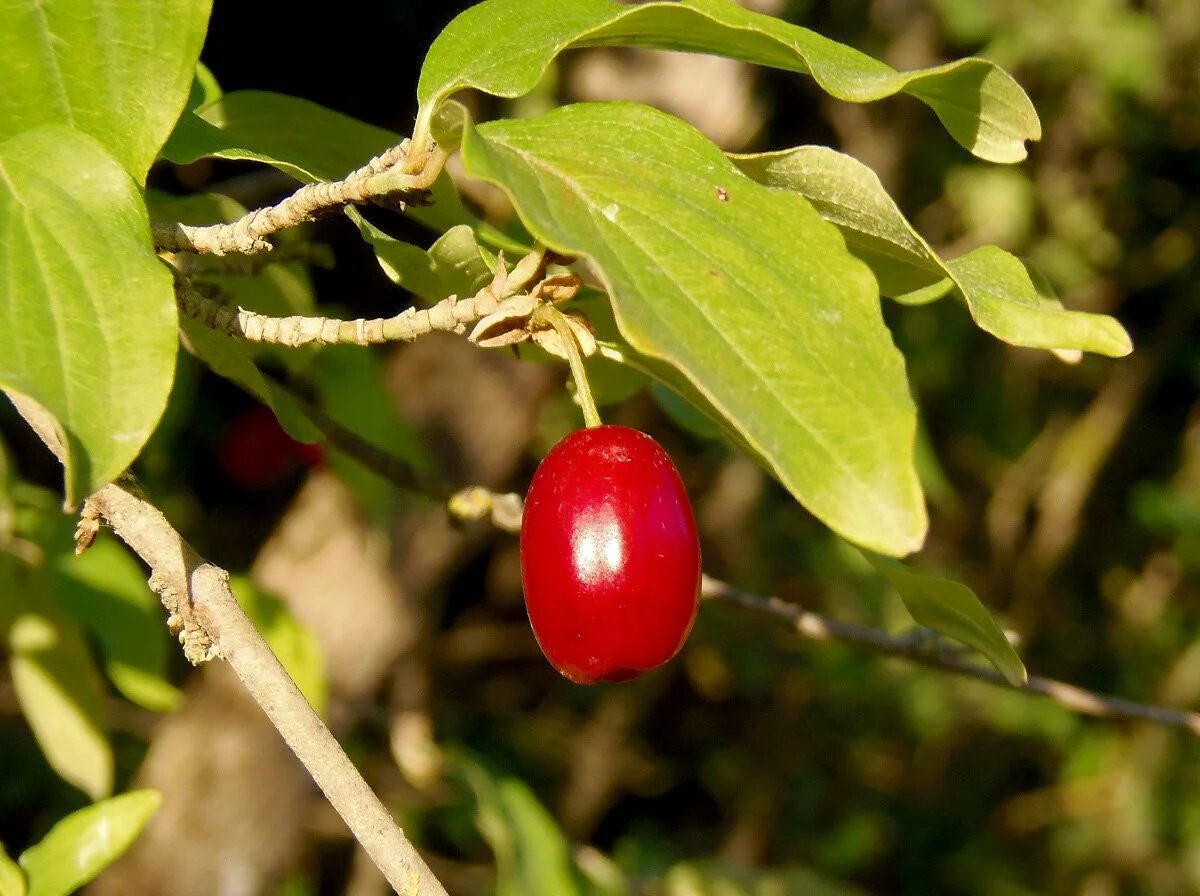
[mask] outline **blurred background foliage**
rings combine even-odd
[[[627,685],[581,689],[558,678],[542,660],[524,619],[515,539],[450,523],[437,505],[402,494],[327,446],[322,458],[291,443],[248,399],[183,353],[170,409],[136,471],[147,490],[200,551],[242,576],[239,595],[453,894],[748,896],[863,894],[1166,896],[1200,891],[1200,767],[1195,737],[1150,727],[1083,720],[1052,704],[833,646],[811,646],[732,606],[705,606],[685,652],[666,669]],[[833,144],[869,164],[926,237],[947,256],[994,242],[1032,261],[1069,307],[1115,313],[1135,338],[1136,354],[1119,362],[1090,357],[1075,365],[994,342],[953,302],[885,310],[908,364],[923,423],[922,472],[934,517],[922,563],[965,580],[1018,635],[1030,670],[1134,699],[1185,707],[1200,705],[1200,269],[1200,5],[1192,0],[843,0],[837,3],[744,0],[909,69],[968,54],[988,55],[1013,72],[1033,97],[1046,131],[1027,164],[1002,168],[972,161],[913,100],[855,106],[826,99],[804,78],[709,58],[618,50],[568,54],[537,93],[514,102],[475,98],[477,115],[531,115],[570,99],[623,98],[653,103],[693,122],[728,150]],[[164,802],[134,847],[91,885],[95,894],[377,894],[385,887],[226,668],[186,669],[136,563],[106,533],[80,562],[69,561],[71,523],[57,514],[57,469],[4,409],[0,463],[0,612],[9,631],[0,681],[0,838],[13,856],[90,798],[141,787],[160,790]],[[522,491],[542,451],[579,422],[559,369],[434,336],[405,348],[260,359],[276,375],[299,382],[336,421],[454,481]],[[674,455],[694,498],[709,573],[834,615],[899,630],[908,619],[877,576],[674,397],[597,368],[607,419],[648,430]],[[224,89],[259,88],[294,94],[403,133],[411,128],[415,77],[424,47],[465,3],[344,0],[334,28],[283,4],[217,2],[203,59]],[[392,286],[347,221],[326,220],[305,235],[333,247],[336,265],[272,265],[270,276],[226,284],[249,306],[383,316],[413,300]],[[216,192],[253,207],[288,191],[287,178],[247,163],[207,162],[155,170],[151,185],[164,193]],[[464,195],[498,225],[512,212],[495,190],[463,182]],[[374,208],[367,216],[393,234],[428,246],[434,235]]]

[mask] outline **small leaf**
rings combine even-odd
[[[551,816],[527,787],[514,777],[494,777],[482,764],[461,758],[457,766],[476,797],[477,827],[493,850],[497,867],[496,896],[583,896],[575,873],[566,839]]]
[[[841,535],[873,549],[899,556],[920,547],[927,522],[913,461],[916,417],[901,358],[882,319],[875,282],[868,269],[847,253],[842,237],[801,196],[763,187],[746,178],[706,138],[676,118],[637,104],[597,103],[564,107],[540,119],[494,122],[466,130],[462,150],[466,171],[503,187],[536,238],[560,253],[588,256],[603,274],[622,334],[637,351],[675,367],[737,431],[803,505]]]
[[[1013,163],[1026,157],[1025,141],[1040,139],[1041,131],[1036,112],[1020,85],[992,62],[975,57],[932,68],[903,73],[850,47],[780,19],[747,10],[729,0],[679,0],[628,5],[606,0],[488,0],[464,11],[445,28],[432,45],[423,64],[417,91],[421,106],[416,134],[428,134],[441,104],[458,89],[475,88],[497,96],[516,97],[532,91],[556,55],[573,47],[634,46],[715,54],[765,66],[810,74],[830,95],[852,102],[869,102],[903,92],[922,101],[936,113],[955,140],[982,159]]]
[[[393,238],[367,221],[356,210],[350,209],[347,214],[357,224],[365,240],[371,245],[386,276],[398,285],[431,303],[453,295],[463,298],[473,295],[492,278],[492,270],[485,259],[474,229],[464,223],[451,227],[427,250]],[[525,250],[517,244],[512,243],[520,252]]]
[[[113,755],[105,734],[103,718],[103,689],[100,677],[78,627],[58,611],[51,616],[48,595],[40,595],[43,612],[26,610],[18,615],[9,630],[10,668],[18,702],[48,763],[65,780],[78,787],[95,800],[112,792]]]
[[[167,681],[170,643],[161,604],[147,585],[145,571],[124,547],[111,538],[100,538],[80,557],[68,552],[59,552],[53,560],[57,595],[66,610],[98,638],[108,677],[125,697],[151,711],[166,712],[178,706],[183,694]]]
[[[9,857],[2,843],[0,843],[0,896],[26,896],[27,891],[25,875],[17,863]]]
[[[1023,685],[1028,677],[1022,661],[1000,628],[972,590],[962,583],[917,572],[903,564],[887,558],[866,554],[867,558],[877,570],[884,575],[900,595],[907,609],[917,623],[960,641],[982,654],[1014,687]]]
[[[164,411],[174,372],[176,348],[176,312],[170,274],[154,254],[144,204],[131,179],[94,140],[65,126],[44,126],[0,143],[0,290],[0,386],[31,397],[55,416],[64,430],[66,446],[66,499],[71,506],[114,479],[134,460]]]
[[[30,880],[29,896],[67,896],[94,878],[127,850],[160,806],[162,796],[154,790],[137,790],[108,799],[71,814],[57,823],[40,842],[25,851],[18,860]]]
[[[439,281],[439,292],[435,300],[451,295],[466,297],[473,295],[490,281],[493,271],[484,256],[484,251],[477,240],[475,231],[470,226],[460,225],[450,229],[435,241],[428,252]]]
[[[323,653],[314,635],[295,618],[283,602],[261,590],[249,580],[239,577],[231,581],[231,587],[236,598],[302,693],[319,714],[324,715],[328,705],[329,693]]]
[[[883,292],[907,304],[919,304],[939,298],[956,287],[980,328],[1011,344],[1035,348],[1084,350],[1111,356],[1127,355],[1133,346],[1119,322],[1105,315],[1065,310],[1057,300],[1038,292],[1020,260],[996,247],[984,247],[945,263],[907,221],[871,169],[847,155],[819,146],[802,146],[784,151],[731,157],[744,173],[768,186],[793,190],[806,197],[825,219],[837,225],[845,235],[848,247],[871,266]]]
[[[183,109],[207,27],[211,0],[172,0],[169,16],[156,5],[134,1],[94,3],[90,0],[15,0],[4,5],[0,44],[0,134],[10,135],[45,124],[68,125],[95,138],[140,185],[150,166]]]

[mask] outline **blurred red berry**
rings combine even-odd
[[[251,490],[260,490],[278,483],[303,466],[311,467],[319,465],[323,460],[323,447],[319,444],[306,444],[293,439],[284,430],[271,410],[263,405],[257,405],[236,416],[226,428],[217,446],[217,459],[222,472],[238,486]]]

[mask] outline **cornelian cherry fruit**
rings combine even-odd
[[[666,452],[648,435],[623,426],[606,425],[576,431],[557,443],[537,469],[526,498],[521,535],[522,580],[529,619],[543,654],[562,675],[579,684],[628,680],[671,659],[680,651],[697,613],[701,574],[700,550],[691,506],[678,472]]]
[[[220,467],[226,476],[239,487],[250,490],[261,490],[275,485],[303,466],[314,468],[323,463],[323,450],[320,444],[306,444],[292,439],[281,426],[271,409],[261,405],[255,405],[234,418],[222,434],[217,446],[217,456]]]

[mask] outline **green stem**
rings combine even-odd
[[[602,425],[598,410],[591,392],[578,343],[572,330],[563,313],[552,305],[546,305],[537,310],[541,317],[553,326],[564,345],[570,367],[576,386],[586,426],[592,428]]]

